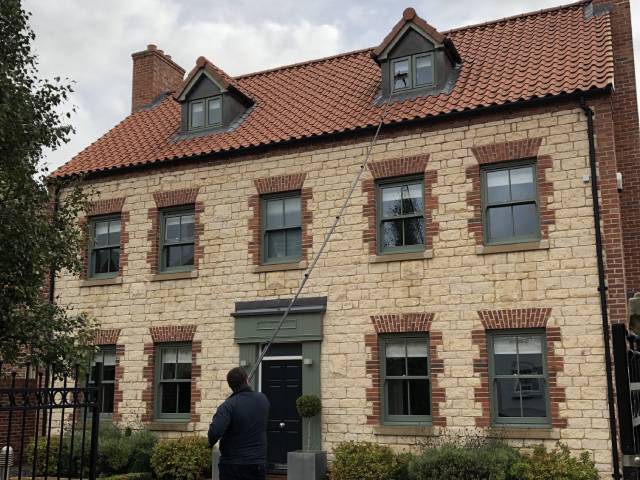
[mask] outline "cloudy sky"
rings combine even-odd
[[[131,77],[131,53],[142,50],[150,43],[155,43],[189,72],[198,56],[204,55],[231,75],[236,75],[377,45],[400,17],[405,6],[413,6],[421,16],[438,29],[443,30],[567,3],[560,0],[415,0],[404,2],[388,0],[103,0],[99,2],[83,0],[24,0],[25,8],[33,13],[32,26],[37,36],[35,46],[40,62],[40,70],[43,77],[66,76],[76,82],[72,102],[78,108],[73,120],[76,133],[68,144],[56,151],[47,153],[47,162],[52,169],[67,161],[130,113]],[[640,34],[640,0],[632,0],[634,29]],[[640,53],[640,41],[634,31],[635,50]],[[640,74],[640,61],[636,58],[636,67]]]

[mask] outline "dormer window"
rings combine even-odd
[[[207,127],[212,127],[220,125],[222,122],[222,100],[221,95],[189,102],[189,130],[195,130]]]
[[[397,59],[391,61],[392,66],[393,86],[394,91],[430,86],[434,84],[434,70],[433,53],[425,53]]]

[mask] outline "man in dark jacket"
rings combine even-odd
[[[221,454],[219,465],[220,480],[265,480],[266,474],[267,437],[266,432],[270,406],[265,394],[254,392],[248,384],[248,376],[244,369],[237,367],[229,371],[227,375],[227,382],[233,393],[226,401],[219,406],[211,422],[208,433],[209,444],[213,447],[220,439],[220,450]]]

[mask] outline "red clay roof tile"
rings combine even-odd
[[[226,79],[256,103],[243,122],[232,131],[178,140],[180,124],[180,106],[171,94],[152,108],[133,113],[53,174],[59,176],[110,170],[180,158],[241,149],[340,132],[352,131],[377,124],[382,107],[374,101],[380,90],[380,68],[371,57],[372,48],[318,60]],[[586,18],[583,10],[585,2],[442,33],[453,41],[463,60],[457,83],[450,93],[399,101],[392,104],[385,120],[387,124],[530,99],[607,87],[613,84],[613,56],[609,14]]]

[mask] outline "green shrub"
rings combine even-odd
[[[543,446],[537,446],[531,454],[523,454],[519,462],[514,465],[511,470],[513,476],[519,480],[597,480],[599,476],[593,461],[591,461],[587,452],[583,452],[579,458],[572,457],[567,446],[563,444],[558,444],[553,450],[549,451]]]
[[[211,453],[206,437],[182,437],[181,438],[161,441],[156,444],[151,455],[151,465],[158,480],[198,480],[211,477]]]
[[[27,462],[29,466],[33,465],[35,455],[35,469],[37,475],[52,475],[56,474],[69,475],[69,451],[70,441],[64,438],[61,446],[59,436],[51,436],[48,451],[47,450],[47,441],[46,437],[39,437],[37,440],[37,451],[36,448],[36,439],[32,439],[27,445],[25,450]],[[57,463],[60,457],[60,464]]]
[[[97,466],[98,475],[105,476],[137,472],[151,472],[150,457],[157,440],[152,432],[145,430],[134,431],[129,427],[123,430],[113,425],[105,424],[100,427]]]
[[[335,458],[331,473],[331,480],[393,480],[398,468],[397,460],[393,452],[389,447],[367,442],[344,442],[337,445],[334,449]]]
[[[310,450],[311,434],[311,419],[321,412],[321,399],[315,395],[301,395],[296,401],[296,408],[299,416],[307,420],[307,436],[306,449]]]
[[[132,432],[130,436],[132,449],[131,454],[132,458],[128,466],[128,472],[132,473],[137,472],[152,473],[151,462],[151,456],[154,448],[157,442],[157,438],[154,433],[147,430],[138,430]]]
[[[151,472],[136,472],[132,473],[117,474],[112,476],[106,477],[101,477],[102,480],[152,480],[153,476]]]
[[[421,454],[410,459],[408,467],[409,479],[414,480],[456,480],[460,479],[477,480],[506,480],[510,478],[508,473],[512,465],[518,461],[519,455],[516,450],[500,442],[445,442],[440,445],[427,447]]]

